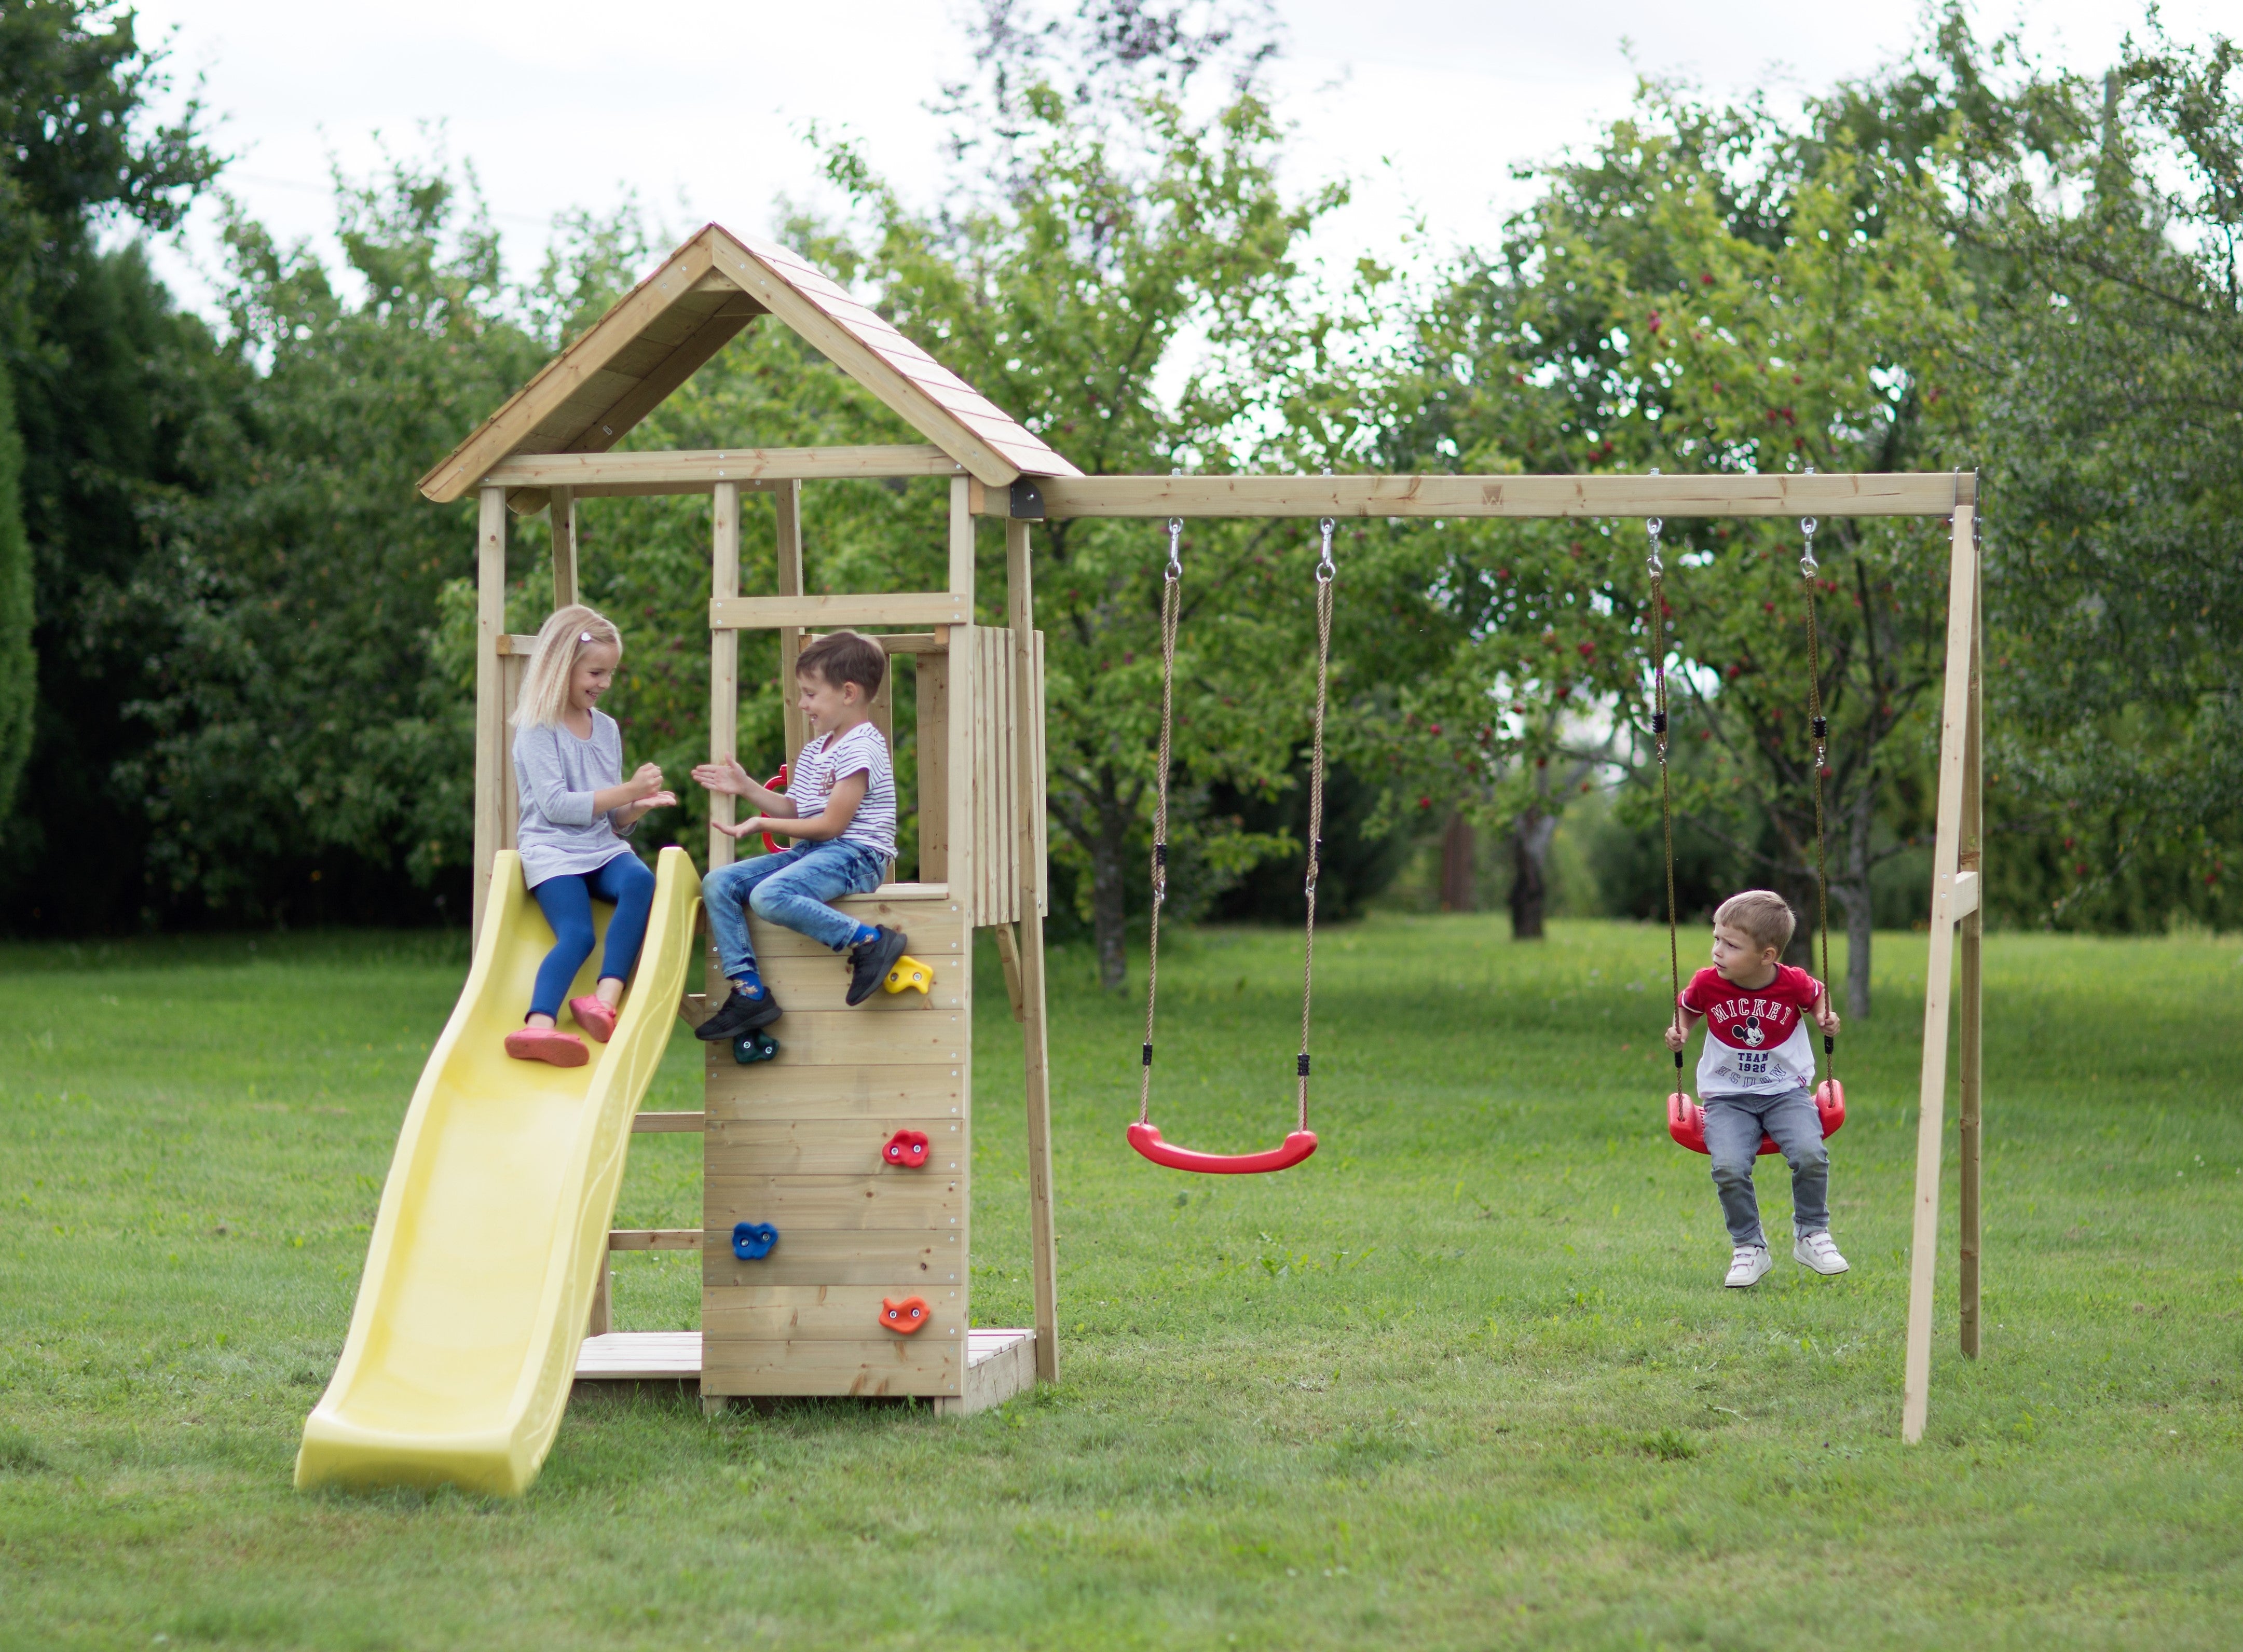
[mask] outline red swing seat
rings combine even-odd
[[[1235,1174],[1271,1172],[1290,1168],[1313,1154],[1319,1144],[1314,1132],[1300,1129],[1288,1134],[1280,1146],[1255,1153],[1224,1155],[1187,1149],[1163,1143],[1159,1128],[1145,1121],[1129,1125],[1127,1136],[1133,1148],[1148,1160],[1169,1168],[1202,1173]]]
[[[1677,1144],[1690,1151],[1710,1156],[1705,1138],[1704,1109],[1685,1092],[1676,1091],[1667,1098],[1667,1125],[1670,1136]],[[1814,1093],[1823,1138],[1827,1138],[1842,1127],[1846,1118],[1844,1092],[1841,1080],[1825,1079]],[[1776,1156],[1781,1151],[1772,1138],[1763,1133],[1756,1155]]]

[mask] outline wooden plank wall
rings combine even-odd
[[[782,1048],[776,1061],[739,1067],[728,1043],[706,1045],[703,1393],[709,1395],[855,1394],[946,1396],[963,1393],[969,1305],[972,978],[967,915],[947,890],[901,885],[839,903],[862,921],[902,927],[913,954],[935,968],[933,993],[879,994],[858,1009],[845,1008],[845,964],[803,936],[751,920],[762,972],[786,1012],[771,1030]],[[879,1324],[882,1299],[917,1294],[927,1300],[933,1318],[916,1335],[900,1336]],[[729,1241],[734,1223],[770,1221],[780,1233],[772,1252],[760,1262],[735,1259]],[[934,1150],[919,1170],[886,1165],[882,1147],[902,1127],[926,1132]]]

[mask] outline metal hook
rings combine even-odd
[[[1646,526],[1649,544],[1649,549],[1647,561],[1648,570],[1654,578],[1663,574],[1663,559],[1661,554],[1661,537],[1663,531],[1663,518],[1654,516],[1647,519]]]
[[[1810,580],[1815,576],[1819,565],[1814,555],[1812,541],[1819,526],[1817,519],[1810,516],[1800,519],[1799,525],[1803,537],[1803,552],[1801,561],[1802,574]],[[1814,466],[1805,467],[1805,474],[1812,475],[1816,473]]]
[[[1320,526],[1322,540],[1321,559],[1316,572],[1316,579],[1320,585],[1330,582],[1337,574],[1332,550],[1335,523],[1332,518],[1327,517],[1321,520]]]
[[[1164,576],[1167,581],[1173,582],[1181,578],[1180,543],[1183,526],[1182,518],[1172,516],[1168,524],[1169,538],[1169,559]]]

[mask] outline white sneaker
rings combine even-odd
[[[1755,1285],[1768,1273],[1773,1265],[1770,1252],[1763,1246],[1745,1246],[1734,1247],[1731,1265],[1724,1281],[1725,1287],[1743,1288]]]
[[[1827,1231],[1818,1231],[1799,1235],[1795,1241],[1794,1253],[1795,1260],[1822,1275],[1835,1275],[1848,1272],[1849,1265],[1835,1246]]]

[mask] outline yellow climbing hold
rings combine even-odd
[[[884,988],[886,992],[895,994],[908,989],[915,989],[926,996],[930,991],[934,979],[933,968],[906,954],[898,959],[885,978]]]

